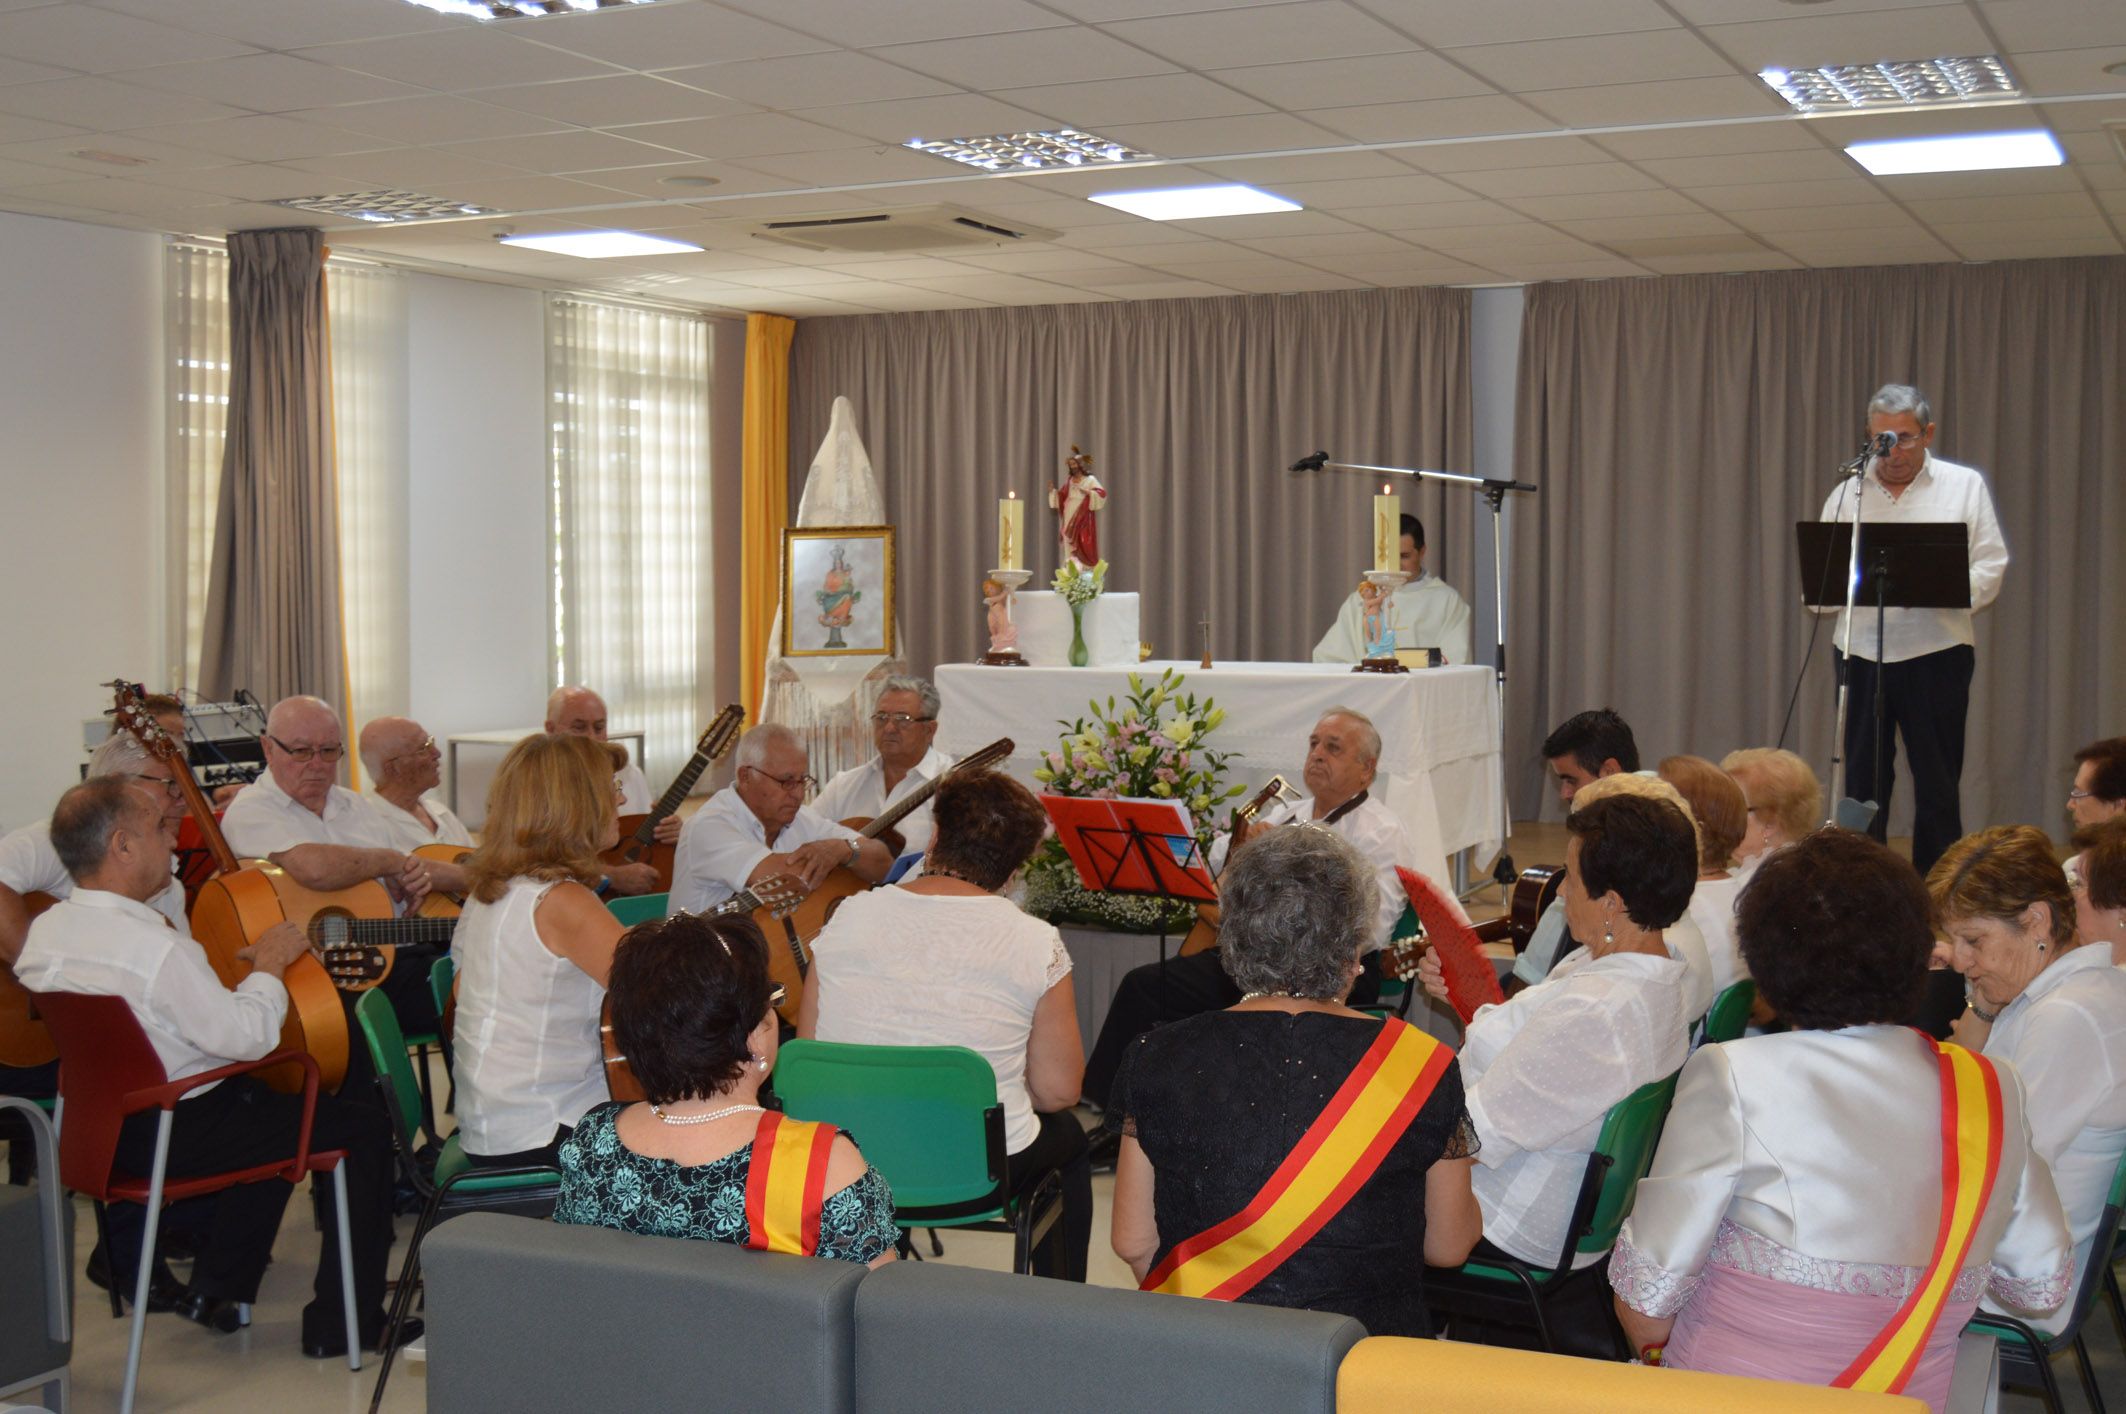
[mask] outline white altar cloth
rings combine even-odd
[[[1314,723],[1331,706],[1347,706],[1365,714],[1380,731],[1384,748],[1373,793],[1397,814],[1411,842],[1418,870],[1447,885],[1449,855],[1472,846],[1483,856],[1498,848],[1503,796],[1501,729],[1493,673],[1487,666],[1453,666],[1394,674],[1357,673],[1338,664],[1236,662],[1205,670],[1192,663],[1152,661],[1134,669],[1148,681],[1170,666],[1185,674],[1185,691],[1212,700],[1228,714],[1206,745],[1229,754],[1228,781],[1254,788],[1279,773],[1300,791],[1307,738]],[[1004,736],[1016,742],[1007,769],[1038,790],[1030,775],[1070,720],[1087,715],[1088,701],[1127,694],[1127,669],[1005,668],[948,663],[934,677],[942,698],[937,747],[958,758]]]

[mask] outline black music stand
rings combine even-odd
[[[1043,795],[1040,799],[1086,891],[1155,898],[1161,900],[1160,962],[1163,971],[1167,959],[1168,917],[1176,903],[1216,903],[1220,895],[1208,871],[1186,810],[1177,801],[1153,799],[1105,799]]]
[[[1853,555],[1853,526],[1847,522],[1801,521],[1795,524],[1805,603],[1813,607],[1844,609],[1849,601],[1846,577],[1857,565],[1858,583],[1851,587],[1850,602],[1857,607],[1873,601],[1877,620],[1878,677],[1875,695],[1875,804],[1879,807],[1887,795],[1885,777],[1891,768],[1885,748],[1885,696],[1880,678],[1881,655],[1887,607],[1970,609],[1969,528],[1964,522],[1861,522],[1858,555]],[[1851,670],[1841,650],[1841,676]],[[1844,754],[1842,734],[1836,748]]]

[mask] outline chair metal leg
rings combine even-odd
[[[1549,1354],[1557,1354],[1556,1346],[1549,1326],[1541,1286],[1517,1266],[1508,1268],[1521,1284],[1528,1299],[1542,1350]]]
[[[2106,1414],[2106,1408],[2093,1369],[2083,1334],[2078,1329],[2073,1342],[2073,1348],[2085,1397],[2094,1414]]]
[[[113,1250],[109,1234],[105,1205],[99,1201],[92,1204],[97,1234],[97,1244],[104,1252],[107,1267],[111,1265]],[[114,1268],[109,1277],[108,1296],[113,1318],[122,1318],[124,1314],[123,1296],[118,1289]]]
[[[415,1061],[416,1073],[421,1100],[421,1122],[425,1134],[432,1140],[437,1136],[437,1125],[433,1097],[432,1081],[428,1066],[429,1047],[425,1042],[415,1047]]]
[[[2064,1414],[2063,1400],[2050,1359],[2042,1344],[2023,1343],[2030,1354],[2038,1372],[2048,1414]]]
[[[942,1242],[937,1229],[933,1227],[928,1230],[931,1252],[932,1256],[941,1258],[945,1255]]]
[[[160,1112],[142,1245],[136,1278],[134,1315],[130,1334],[121,1404],[121,1414],[131,1414],[136,1396],[153,1259],[156,1249],[167,1156],[174,1115],[173,1109],[165,1108]]]
[[[2107,1262],[2103,1268],[2104,1289],[2113,1318],[2115,1328],[2120,1338],[2122,1350],[2126,1350],[2126,1301],[2122,1296],[2115,1268]]]
[[[444,1192],[439,1189],[431,1195],[421,1213],[409,1242],[393,1297],[383,1337],[383,1348],[379,1373],[369,1406],[370,1414],[378,1412],[395,1359],[400,1331],[412,1305],[413,1296],[418,1284],[420,1247],[436,1219]]]
[[[362,1346],[359,1338],[352,1264],[349,1206],[346,1182],[346,1163],[344,1159],[333,1167],[340,1276],[344,1324],[348,1350],[347,1359],[350,1370],[359,1371],[362,1367]]]

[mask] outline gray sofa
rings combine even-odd
[[[1272,1408],[1292,1414],[1334,1410],[1337,1366],[1365,1332],[1355,1321],[1328,1315],[1186,1300],[931,1264],[899,1263],[874,1273],[846,1263],[743,1251],[717,1243],[649,1238],[477,1212],[442,1225],[426,1245],[429,1408],[438,1414],[549,1409],[911,1412],[1005,1408],[1057,1414],[1166,1406]]]

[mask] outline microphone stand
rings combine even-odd
[[[1865,466],[1876,453],[1876,445],[1872,437],[1857,457],[1843,466],[1843,479],[1855,482],[1849,551],[1849,570],[1841,649],[1842,660],[1838,684],[1829,802],[1831,813],[1825,824],[1836,824],[1838,803],[1845,798],[1845,737],[1848,715],[1852,666],[1851,643],[1860,577],[1861,504],[1865,489]],[[1879,677],[1881,646],[1881,628],[1878,624],[1878,678],[1876,689],[1879,699],[1882,687]]]
[[[1505,555],[1502,527],[1503,497],[1509,492],[1537,492],[1537,486],[1512,480],[1500,480],[1463,473],[1330,461],[1323,452],[1296,462],[1291,470],[1337,470],[1425,479],[1468,486],[1478,491],[1490,509],[1494,559],[1494,651],[1495,685],[1502,729],[1506,710],[1507,657],[1504,603]],[[1514,883],[1516,872],[1506,844],[1511,834],[1511,808],[1502,788],[1500,850],[1489,875],[1504,891]]]

